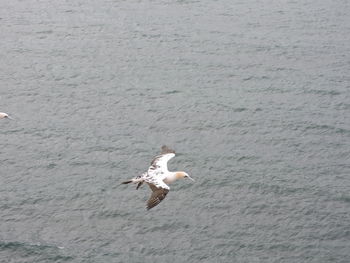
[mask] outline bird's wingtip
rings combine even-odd
[[[167,146],[165,145],[164,144],[161,148],[161,154],[171,153],[175,153],[175,151]]]

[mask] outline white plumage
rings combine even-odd
[[[13,119],[7,114],[8,113],[0,112],[0,119],[6,118],[9,119]]]

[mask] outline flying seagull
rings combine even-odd
[[[152,195],[147,202],[147,210],[148,210],[159,204],[166,196],[170,189],[168,185],[178,179],[183,178],[188,178],[194,181],[186,172],[180,171],[172,172],[168,171],[167,164],[168,161],[175,156],[175,151],[171,149],[164,145],[161,149],[162,149],[161,154],[155,157],[151,163],[151,165],[147,171],[141,175],[124,182],[122,184],[134,183],[138,184],[136,188],[137,190],[144,182],[148,184],[152,191]]]
[[[7,113],[0,112],[0,119],[7,118],[13,120]]]

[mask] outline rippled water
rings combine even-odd
[[[8,112],[16,121],[0,120],[0,262],[301,262],[350,262],[350,257],[350,73],[350,4],[347,0],[265,1],[206,1],[133,1],[17,1],[0,0],[0,111]],[[197,180],[194,184],[184,180],[175,183],[166,199],[154,209],[146,212],[145,203],[151,193],[146,186],[135,192],[134,186],[119,186],[120,182],[143,172],[164,143],[173,148],[179,153],[169,164],[171,170],[184,170]]]

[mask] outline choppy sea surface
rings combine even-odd
[[[0,111],[9,113],[15,120],[0,119],[0,262],[189,262],[299,262],[350,262],[350,2],[346,0],[266,1],[259,0],[185,1],[156,0],[82,1],[0,0]],[[151,211],[146,211],[145,203],[151,193],[146,185],[137,191],[134,186],[119,183],[144,172],[163,144],[175,149],[178,155],[169,162],[169,170],[185,170],[196,180],[195,184],[185,180],[174,183],[166,199]]]

